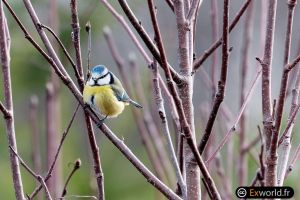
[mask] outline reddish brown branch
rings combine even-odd
[[[156,17],[154,5],[152,0],[148,0],[149,9],[154,30],[158,47],[161,57],[162,63],[161,65],[165,73],[166,78],[168,87],[174,99],[178,112],[181,126],[188,144],[190,147],[198,165],[199,165],[200,169],[208,187],[210,192],[212,195],[214,199],[220,199],[220,196],[215,184],[208,171],[197,149],[196,144],[193,138],[192,134],[191,129],[188,123],[184,112],[182,103],[176,90],[170,70],[169,66],[168,65],[166,56],[161,36]]]
[[[141,136],[142,141],[145,146],[147,152],[152,165],[153,165],[154,170],[159,178],[163,181],[165,176],[166,178],[166,169],[164,169],[161,163],[162,161],[158,155],[156,154],[157,150],[153,148],[157,146],[155,146],[150,138],[152,133],[149,133],[149,132],[144,122],[143,117],[141,117],[141,113],[136,109],[131,109],[133,113],[133,115],[136,120],[138,129]],[[120,72],[121,77],[123,81],[124,86],[129,96],[133,96],[133,89],[130,83],[129,77],[128,76],[125,72],[125,62],[117,50],[117,48],[112,36],[112,34],[109,28],[105,26],[104,31],[104,35],[107,42],[113,58]],[[141,101],[144,108],[146,106],[147,102],[146,100],[142,101]]]
[[[104,177],[102,168],[101,163],[99,150],[92,125],[92,124],[91,120],[86,111],[84,111],[85,120],[87,129],[87,133],[92,153],[93,162],[94,166],[94,171],[96,179],[98,190],[98,199],[100,200],[104,200],[105,198],[104,187]],[[84,83],[84,78],[83,71],[81,54],[80,39],[80,28],[77,9],[77,0],[71,0],[70,5],[71,9],[71,13],[72,23],[71,22],[73,36],[72,41],[75,49],[77,70],[79,73],[80,78],[78,79],[77,80],[80,90],[81,91],[83,91]]]
[[[159,51],[156,47],[152,41],[150,37],[145,30],[128,5],[126,0],[118,0],[119,3],[127,17],[142,39],[143,41],[146,45],[149,50],[161,66],[162,66],[163,61],[162,60],[162,56]],[[168,64],[169,66],[170,72],[175,83],[180,84],[182,80],[181,79],[180,75]]]
[[[202,154],[209,139],[219,108],[224,98],[226,83],[227,78],[228,58],[228,35],[229,31],[228,28],[229,6],[229,0],[225,0],[224,3],[223,27],[223,31],[222,58],[222,65],[221,70],[220,79],[218,83],[218,91],[216,94],[214,101],[205,130],[204,134],[201,139],[200,142],[198,149],[199,149],[200,154]]]
[[[213,44],[212,43],[211,47],[204,51],[203,55],[202,55],[194,61],[193,68],[193,73],[195,73],[198,69],[206,60],[222,43],[222,38],[221,38]],[[243,14],[244,14],[247,8],[251,2],[253,0],[247,0],[243,5],[233,20],[229,27],[229,32],[231,32],[238,22]]]

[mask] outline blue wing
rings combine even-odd
[[[115,95],[118,100],[119,101],[126,102],[124,103],[129,103],[139,108],[142,108],[142,106],[136,102],[131,99],[130,98],[127,93],[124,89],[125,88],[121,88],[117,86],[111,86],[113,91],[114,91]]]

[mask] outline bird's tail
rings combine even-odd
[[[130,99],[129,103],[134,106],[138,108],[143,108],[141,105],[134,101]]]

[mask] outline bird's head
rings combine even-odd
[[[92,86],[99,85],[97,86],[106,85],[110,84],[112,77],[112,76],[108,69],[103,65],[96,65],[98,66],[94,66],[91,71],[91,76],[88,82],[89,85]]]

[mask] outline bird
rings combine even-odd
[[[103,123],[105,119],[110,118],[114,118],[118,116],[118,115],[122,113],[126,105],[132,105],[138,108],[144,108],[140,104],[134,101],[130,98],[122,85],[121,81],[110,71],[103,65],[97,65],[92,68],[90,76],[84,87],[83,94],[83,99],[84,103],[88,105],[98,114],[104,118],[100,119],[99,125]]]

